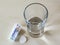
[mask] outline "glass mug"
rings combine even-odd
[[[43,4],[39,3],[32,3],[30,4],[25,7],[23,15],[24,15],[24,18],[26,22],[27,26],[27,30],[30,36],[37,38],[38,37],[42,36],[44,33],[44,27],[47,20],[48,14],[48,10]]]

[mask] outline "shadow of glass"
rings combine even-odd
[[[46,38],[49,42],[52,42],[50,44],[58,45],[57,44],[59,45],[60,43],[60,25],[54,25],[52,26],[46,27],[45,30],[46,30],[44,36],[45,36],[45,40]],[[45,42],[46,42],[47,41],[45,41]]]
[[[36,38],[30,38],[27,43],[24,44],[27,45],[27,44],[30,45],[47,45],[43,40]]]

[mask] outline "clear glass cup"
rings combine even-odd
[[[30,4],[25,7],[23,15],[24,15],[24,18],[26,22],[27,26],[27,30],[30,36],[37,38],[38,37],[42,36],[44,33],[44,27],[47,20],[48,14],[48,10],[47,9],[43,4],[39,3],[32,3]]]

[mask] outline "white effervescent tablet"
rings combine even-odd
[[[23,34],[20,38],[20,43],[23,44],[26,42],[26,38]]]

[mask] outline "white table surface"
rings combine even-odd
[[[23,15],[23,11],[26,5],[27,5],[33,2],[38,2],[43,4],[48,8],[49,12],[48,20],[45,27],[46,32],[45,33],[43,37],[41,38],[36,38],[38,39],[33,38],[29,38],[29,40],[24,44],[23,45],[60,45],[60,0],[0,0],[0,45],[21,45],[19,42],[15,42],[13,43],[9,41],[11,40],[8,40],[8,37],[10,33],[14,23],[21,23],[24,27],[26,25],[24,19]]]

